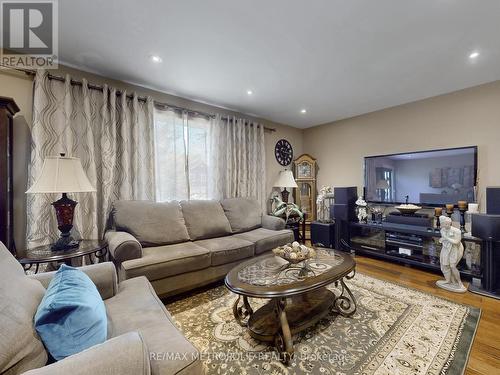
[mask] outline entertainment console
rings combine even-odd
[[[432,228],[420,226],[386,222],[379,223],[373,222],[363,223],[349,222],[349,245],[357,254],[373,256],[379,258],[422,267],[434,271],[440,271],[439,257],[441,248],[439,241],[441,234]],[[481,264],[481,250],[483,243],[481,239],[464,235],[462,242],[464,246],[464,256],[458,267],[462,276],[468,278],[482,279]]]

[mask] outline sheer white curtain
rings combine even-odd
[[[97,189],[97,193],[70,194],[71,197],[79,202],[75,212],[74,224],[84,239],[92,239],[101,238],[112,202],[118,199],[154,199],[153,102],[150,97],[144,102],[134,94],[132,98],[128,98],[126,92],[118,94],[116,89],[105,85],[102,91],[92,89],[84,78],[81,85],[72,85],[69,75],[62,81],[50,79],[46,71],[38,71],[35,79],[31,155],[28,184],[31,186],[39,175],[46,156],[54,156],[65,152],[67,156],[80,157],[84,169],[91,182]],[[27,215],[28,223],[27,234],[29,247],[49,243],[58,237],[57,223],[51,202],[59,199],[59,195],[31,194],[27,196]]]
[[[190,115],[186,112],[169,109],[155,109],[155,142],[156,164],[156,193],[158,201],[163,201],[189,199],[206,199],[210,198],[208,191],[208,180],[209,176],[208,163],[209,154],[208,154],[210,119],[203,117]]]
[[[222,119],[219,114],[212,120],[210,129],[209,170],[212,176],[209,180],[209,193],[211,197],[218,199],[236,197],[253,197],[261,203],[263,209],[266,210],[266,202],[265,155],[264,126],[260,124],[249,122],[245,119],[237,118]]]
[[[220,199],[232,197],[253,197],[262,203],[262,207],[266,208],[265,179],[265,154],[264,129],[261,125],[237,118],[223,119],[218,115],[213,118],[189,115],[188,113],[169,109],[155,109],[156,199],[162,201],[186,199]]]

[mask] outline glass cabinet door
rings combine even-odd
[[[312,187],[309,183],[305,182],[299,182],[299,203],[301,210],[309,216],[310,216],[312,211],[313,205],[312,198],[313,200],[312,193]]]

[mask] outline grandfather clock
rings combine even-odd
[[[12,98],[4,97],[0,97],[0,239],[11,252],[15,253],[13,226],[13,117],[19,110],[18,106]]]
[[[317,168],[316,159],[307,154],[303,154],[294,160],[294,169],[295,179],[298,187],[295,191],[295,203],[299,205],[302,211],[306,213],[307,223],[309,223],[316,220],[316,199],[317,195],[316,182],[316,170]]]

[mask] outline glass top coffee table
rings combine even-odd
[[[273,254],[263,255],[244,262],[232,269],[225,278],[225,286],[239,297],[233,305],[233,316],[241,326],[247,327],[251,336],[258,340],[274,343],[284,363],[288,364],[294,353],[292,336],[316,323],[331,311],[344,316],[350,316],[356,312],[356,300],[344,281],[355,276],[355,261],[349,254],[316,247],[317,257],[296,265],[292,265]],[[271,299],[266,304],[254,312],[247,297]],[[335,284],[334,291],[326,288],[331,284]]]

